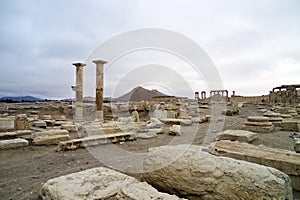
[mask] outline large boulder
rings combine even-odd
[[[178,146],[162,146],[149,149],[149,157],[145,162],[145,169],[147,172],[142,175],[143,179],[152,185],[161,190],[166,192],[180,195],[189,199],[265,199],[272,199],[275,197],[278,199],[292,199],[292,191],[289,177],[285,174],[276,169],[256,164],[224,157],[218,157],[202,151],[202,147],[193,145],[180,145]],[[178,159],[174,159],[174,155],[181,155]],[[169,166],[167,163],[171,163]]]
[[[176,200],[180,200],[177,196],[159,192],[154,188],[148,184],[139,182],[138,180],[134,178],[113,170],[101,167],[99,167],[59,177],[49,180],[43,185],[40,191],[40,195],[43,200],[71,200],[82,199],[86,200],[103,199],[132,200],[149,199],[157,199]]]

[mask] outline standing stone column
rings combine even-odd
[[[87,65],[83,63],[73,63],[74,66],[76,66],[76,86],[72,86],[73,91],[77,92],[76,93],[75,112],[75,121],[79,122],[82,121],[83,121],[83,67]]]
[[[108,61],[100,60],[96,60],[92,61],[96,64],[96,118],[101,122],[103,122],[103,90],[104,86],[103,81],[103,67],[107,62]]]

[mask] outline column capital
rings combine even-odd
[[[83,67],[87,65],[85,63],[75,62],[71,64],[77,67]]]
[[[91,61],[94,62],[96,64],[106,64],[107,62],[107,61],[99,59],[100,60],[95,60]]]

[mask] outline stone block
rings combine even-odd
[[[212,150],[210,153],[220,156],[224,156],[255,163],[266,166],[275,168],[285,173],[290,176],[292,181],[291,183],[294,190],[300,190],[300,155],[292,151],[267,147],[262,145],[258,146],[253,145],[246,143],[242,143],[237,141],[233,142],[226,140],[222,140],[224,141],[219,141],[212,144]]]
[[[268,117],[254,116],[250,116],[246,119],[250,122],[269,122],[269,118]]]
[[[284,120],[283,122],[282,120],[281,126],[282,130],[287,131],[297,131],[298,133],[298,125],[300,122],[299,120]]]
[[[243,130],[227,130],[217,134],[217,140],[227,140],[236,141],[247,142],[251,142],[256,139],[257,139],[257,133],[252,132]]]
[[[34,126],[40,128],[46,128],[47,126],[46,122],[42,120],[40,120],[32,122],[32,126]]]
[[[14,130],[14,117],[8,117],[6,118],[0,118],[0,132],[3,131],[10,131]]]
[[[69,200],[82,199],[86,200],[103,199],[129,200],[152,199],[179,200],[177,196],[159,192],[154,188],[148,184],[144,182],[140,182],[134,178],[116,171],[102,167],[94,168],[79,172],[74,173],[64,176],[62,176],[48,180],[42,187],[40,191],[40,197],[44,200]]]
[[[273,129],[275,129],[273,125],[271,126],[251,126],[243,125],[241,129],[243,130],[252,131],[250,132],[265,133],[269,133],[273,131],[275,130]]]
[[[11,139],[19,137],[27,136],[31,135],[32,131],[30,130],[17,130],[19,131],[9,132],[0,132],[0,140],[5,139]]]
[[[187,126],[192,125],[193,121],[190,119],[184,119],[170,118],[167,118],[160,120],[164,123],[168,125],[183,125]]]
[[[61,127],[61,129],[68,130],[66,131],[73,132],[77,132],[78,130],[76,126],[77,125],[71,124],[62,124]]]
[[[282,172],[276,169],[248,162],[225,157],[218,157],[202,151],[202,147],[194,145],[180,145],[176,146],[162,146],[149,149],[149,155],[145,161],[144,166],[146,173],[142,173],[142,179],[159,189],[172,194],[179,195],[185,198],[192,199],[214,199],[218,200],[229,199],[271,199],[275,197],[278,199],[293,199],[292,194],[292,189],[290,185],[290,180],[288,176]]]
[[[59,144],[59,142],[64,141],[70,140],[69,132],[66,130],[47,130],[49,131],[44,131],[40,132],[32,133],[33,143],[35,145],[52,145]]]
[[[170,127],[170,131],[169,134],[171,135],[175,135],[180,136],[181,134],[181,126],[179,125],[173,125]]]
[[[83,148],[91,146],[95,146],[112,142],[113,143],[129,141],[136,139],[136,135],[135,133],[131,133],[125,132],[127,133],[118,133],[106,135],[94,135],[82,138],[65,141],[59,143],[56,149],[58,151],[70,150],[78,148]]]
[[[15,138],[17,139],[1,140],[0,141],[0,150],[7,149],[16,148],[28,146],[29,144],[27,140],[19,138]]]
[[[14,129],[17,130],[29,130],[30,128],[30,123],[28,119],[27,118],[26,114],[18,114],[15,118],[14,125]]]

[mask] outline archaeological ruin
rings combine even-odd
[[[13,190],[18,185],[14,194],[17,200],[23,194],[28,199],[60,200],[65,199],[164,199],[287,199],[300,198],[300,100],[299,85],[284,85],[273,88],[269,95],[253,96],[240,96],[234,92],[230,97],[228,90],[223,89],[207,91],[194,92],[194,98],[170,96],[157,91],[138,87],[119,98],[104,97],[104,68],[107,61],[98,59],[92,61],[96,66],[95,74],[96,78],[95,97],[87,100],[83,96],[83,79],[86,63],[72,63],[76,68],[76,82],[72,89],[76,93],[74,101],[62,101],[25,103],[0,103],[0,151],[2,163],[0,169],[4,173],[11,173],[12,158],[20,160],[20,164],[14,166],[16,176],[12,181],[8,176],[0,187],[0,192],[4,187]],[[29,178],[34,186],[23,182]]]

